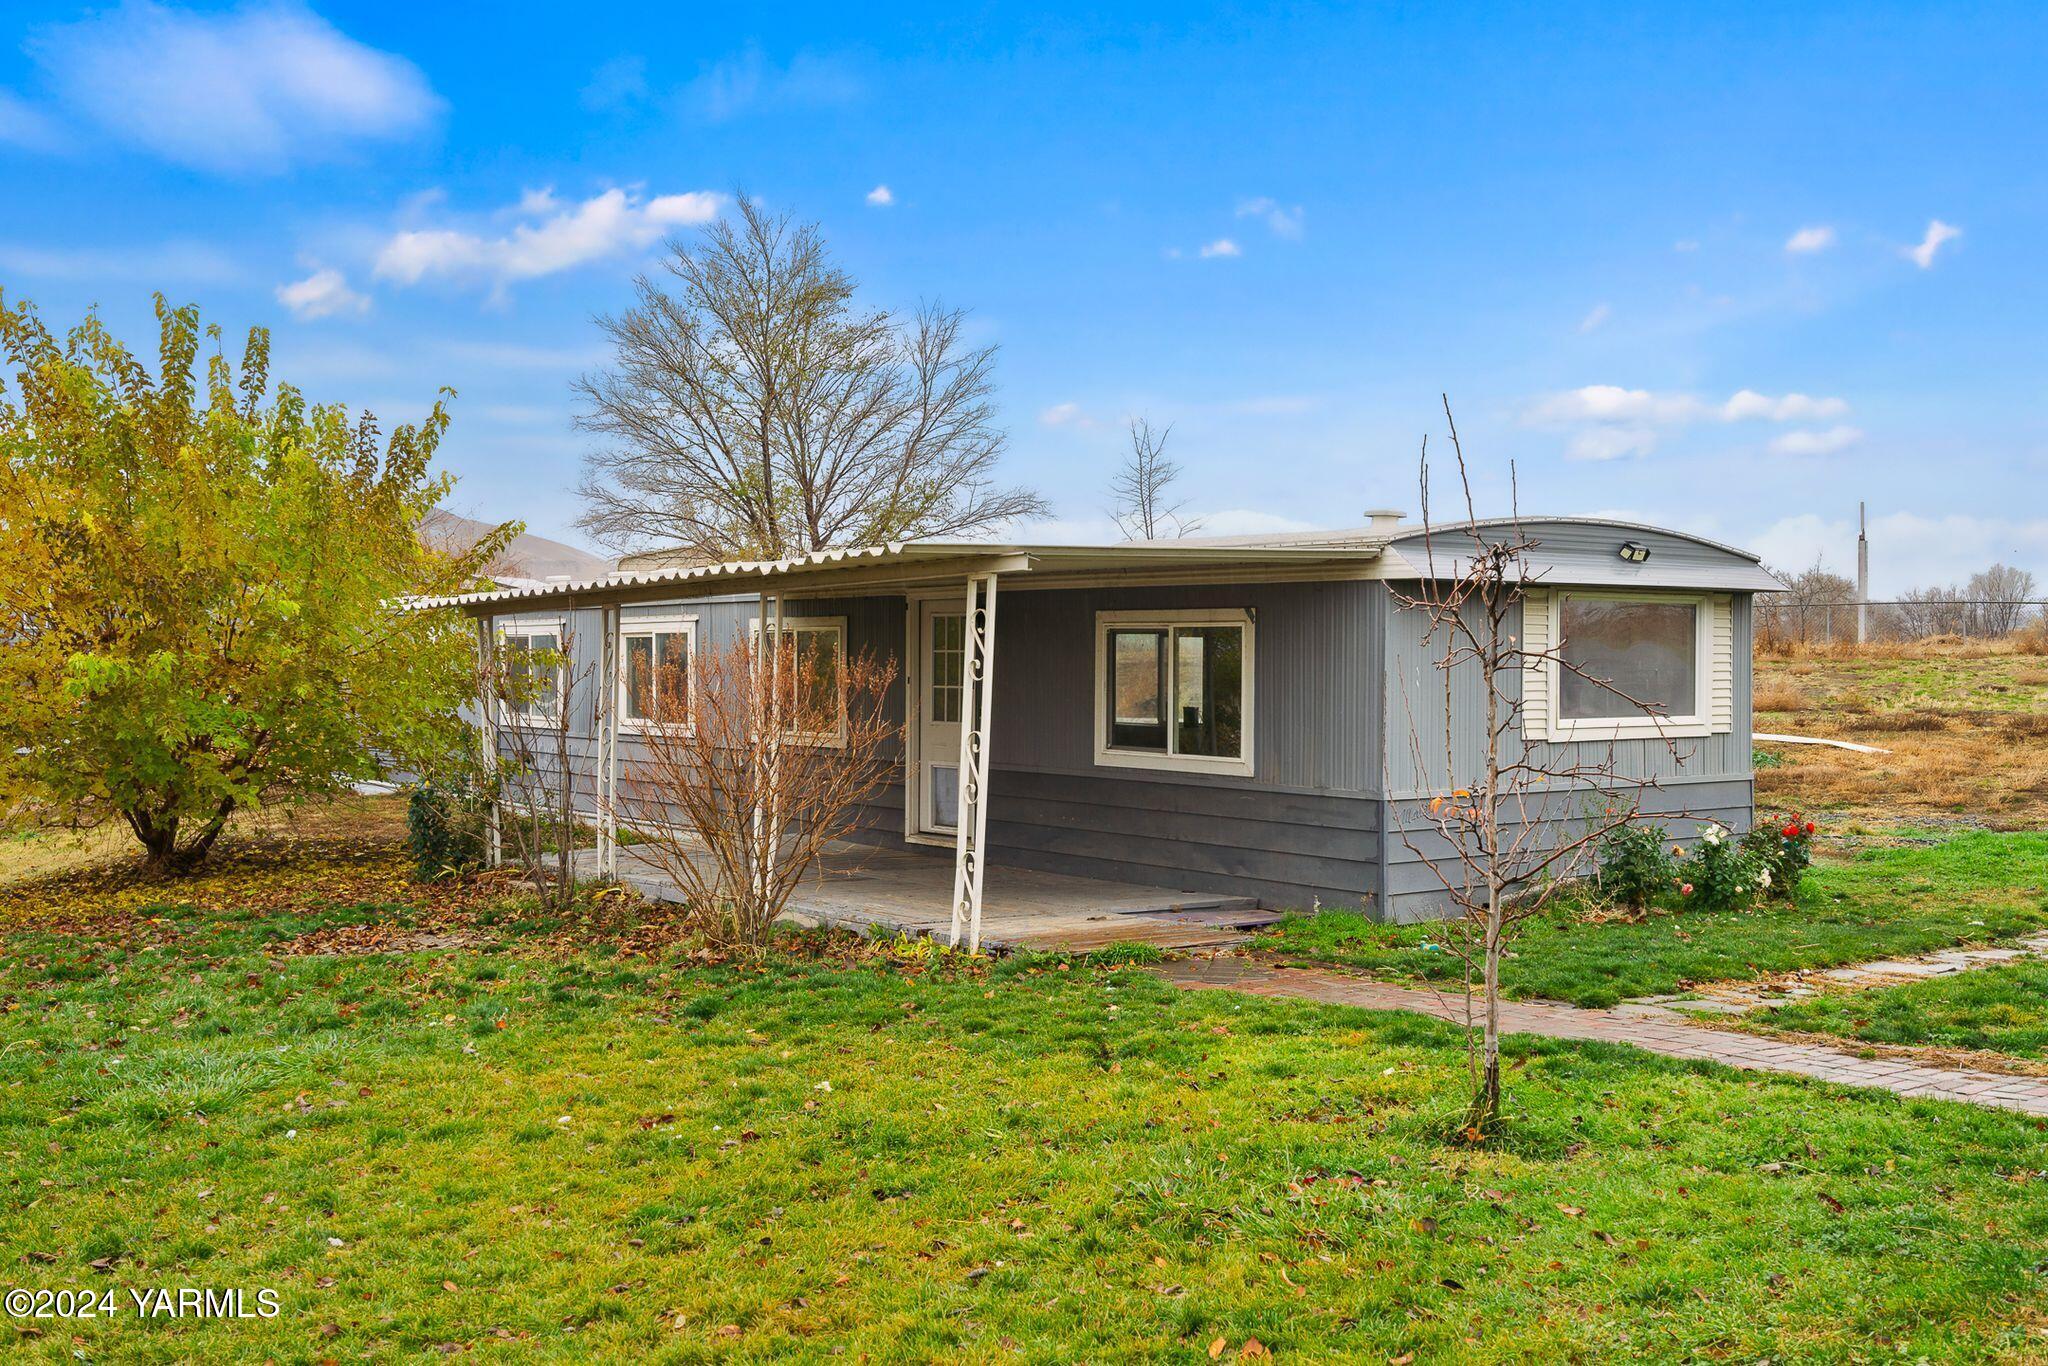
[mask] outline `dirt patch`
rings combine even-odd
[[[330,927],[299,936],[279,947],[277,956],[347,956],[394,953],[441,952],[476,948],[494,942],[488,937],[472,931],[454,930],[420,930],[386,925],[366,924],[362,925]]]

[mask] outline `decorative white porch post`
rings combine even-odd
[[[996,616],[997,578],[996,574],[969,574],[966,585],[963,686],[958,808],[956,812],[956,873],[949,944],[959,946],[964,926],[969,953],[980,952],[987,815],[989,731],[992,709],[993,652]]]
[[[619,770],[618,739],[618,712],[621,689],[619,636],[620,608],[615,604],[600,607],[600,658],[598,672],[597,722],[598,738],[598,877],[609,882],[617,880],[617,793]]]
[[[492,682],[494,671],[493,619],[487,615],[475,618],[479,669],[478,722],[481,758],[489,780],[486,809],[486,868],[497,868],[502,860],[501,812],[497,782],[498,756],[496,704]]]

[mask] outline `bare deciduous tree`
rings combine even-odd
[[[575,666],[574,635],[565,626],[551,644],[539,645],[540,636],[500,639],[480,663],[479,698],[497,711],[496,755],[486,755],[486,775],[498,805],[501,838],[546,905],[565,909],[575,898],[573,859],[578,833],[574,802],[571,740],[574,698],[594,679],[595,665]]]
[[[671,550],[700,560],[778,558],[828,547],[972,533],[1047,509],[1039,494],[997,484],[996,466],[1005,441],[991,404],[994,349],[966,343],[961,312],[926,306],[908,317],[858,308],[853,278],[832,263],[818,226],[773,215],[742,194],[736,217],[707,226],[693,245],[673,241],[664,265],[669,282],[639,277],[634,307],[597,321],[615,349],[612,367],[579,379],[580,426],[611,443],[587,459],[581,489],[587,507],[580,525],[614,550]]]
[[[1440,529],[1431,519],[1427,441],[1420,466],[1425,578],[1411,590],[1393,593],[1398,607],[1426,614],[1426,637],[1441,684],[1441,754],[1426,755],[1418,718],[1409,715],[1410,742],[1417,771],[1431,775],[1444,789],[1430,797],[1419,828],[1401,816],[1400,839],[1435,876],[1454,910],[1446,938],[1465,964],[1466,1012],[1473,1091],[1463,1127],[1468,1140],[1481,1141],[1493,1131],[1501,1112],[1499,966],[1520,925],[1542,912],[1562,884],[1589,870],[1601,839],[1636,819],[1647,781],[1622,776],[1613,750],[1525,742],[1523,682],[1529,670],[1553,666],[1598,684],[1646,716],[1656,713],[1604,679],[1591,678],[1565,658],[1561,641],[1533,648],[1523,628],[1523,607],[1532,575],[1530,552],[1538,545],[1516,518],[1483,524],[1475,514],[1467,465],[1447,398],[1445,412],[1466,514],[1464,522]],[[1477,761],[1456,751],[1457,724],[1475,687],[1483,707],[1484,733]]]
[[[1853,638],[1857,592],[1854,581],[1831,570],[1817,557],[1813,564],[1800,572],[1771,571],[1787,586],[1783,590],[1757,595],[1754,606],[1758,634],[1772,643],[1813,638]]]
[[[1200,529],[1201,521],[1184,515],[1185,500],[1176,500],[1173,487],[1182,472],[1180,466],[1166,456],[1165,449],[1172,427],[1155,429],[1146,418],[1132,418],[1129,428],[1131,452],[1110,482],[1110,514],[1127,540],[1146,540],[1187,536]]]
[[[1977,604],[1975,625],[1979,634],[1995,637],[2008,635],[2018,630],[2027,614],[2029,601],[2037,596],[2038,587],[2033,573],[1997,562],[1986,570],[1973,575],[1964,591]]]
[[[759,651],[747,640],[701,651],[693,686],[671,682],[655,688],[655,721],[643,734],[642,757],[625,768],[622,817],[647,837],[638,847],[684,890],[695,930],[719,945],[758,951],[798,886],[896,770],[902,727],[887,717],[885,699],[897,673],[894,662],[865,656],[842,660],[828,646],[806,656],[794,636],[778,651]]]

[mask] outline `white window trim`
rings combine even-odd
[[[556,650],[559,654],[568,628],[564,618],[514,620],[497,623],[495,638],[498,643],[501,667],[505,664],[504,641],[515,637],[530,641],[534,636],[553,635],[556,641]],[[537,712],[515,709],[508,700],[500,700],[500,723],[509,726],[531,727],[538,726],[553,727],[559,719],[554,711]],[[555,692],[559,703],[569,684],[569,661],[565,655],[556,668]]]
[[[1630,590],[1581,589],[1562,587],[1549,592],[1547,605],[1550,648],[1553,652],[1563,649],[1562,612],[1566,597],[1627,602],[1691,605],[1695,612],[1695,647],[1694,714],[1665,716],[1643,714],[1608,718],[1566,718],[1563,714],[1562,662],[1554,656],[1543,661],[1548,685],[1547,739],[1560,742],[1705,737],[1712,734],[1713,618],[1712,595]]]
[[[1201,773],[1249,777],[1254,775],[1255,695],[1256,658],[1255,616],[1248,608],[1097,611],[1094,626],[1094,759],[1096,766]],[[1241,755],[1233,758],[1111,748],[1107,717],[1111,684],[1107,640],[1111,627],[1154,627],[1165,629],[1201,626],[1234,627],[1242,630],[1244,663],[1241,675]],[[1169,720],[1167,727],[1168,743],[1172,746],[1177,729]]]
[[[689,712],[685,725],[669,728],[687,736],[695,732],[698,679],[698,614],[668,616],[639,616],[621,619],[616,630],[618,654],[615,667],[617,686],[615,701],[618,724],[622,732],[645,733],[663,728],[656,718],[635,718],[628,714],[629,687],[627,642],[630,637],[657,633],[682,634],[688,642],[685,681],[689,698]]]
[[[787,632],[830,629],[836,631],[836,660],[840,691],[837,728],[835,732],[821,733],[786,732],[784,738],[827,748],[845,748],[847,744],[847,724],[846,672],[848,657],[848,637],[847,616],[812,616],[808,617],[785,615],[780,620],[781,629]],[[749,619],[749,638],[758,651],[760,645],[762,626],[761,619],[757,616]]]

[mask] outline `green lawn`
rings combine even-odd
[[[1850,994],[1830,994],[1756,1013],[1744,1021],[1759,1030],[1821,1032],[1874,1043],[1986,1050],[2025,1058],[2048,1058],[2048,963],[2031,961]]]
[[[2045,1345],[2048,1131],[2017,1115],[1722,1073],[1614,1049],[1512,1040],[1513,1145],[1476,1153],[1439,1142],[1463,1086],[1458,1036],[1426,1019],[1169,989],[1150,976],[1015,959],[985,971],[928,971],[870,956],[778,957],[760,970],[578,953],[556,958],[482,950],[340,959],[283,956],[280,942],[311,927],[413,918],[405,907],[319,905],[317,891],[243,914],[211,892],[209,909],[9,933],[0,970],[0,1239],[14,1284],[275,1288],[283,1311],[270,1321],[0,1324],[30,1359],[378,1359],[454,1346],[491,1358],[844,1359],[1207,1360],[1218,1337],[1234,1360],[1248,1339],[1303,1359],[2010,1359]],[[471,925],[489,936],[514,921],[487,909]]]
[[[1561,901],[1552,914],[1525,925],[1502,972],[1508,994],[1606,1007],[1626,998],[1680,991],[1691,985],[1917,953],[1965,943],[1987,943],[2048,925],[2048,835],[1977,832],[1936,845],[1883,848],[1816,863],[1796,905],[1774,902],[1743,912],[1656,911],[1638,923],[1587,920],[1581,903]],[[1266,951],[1291,959],[1330,962],[1400,979],[1457,980],[1464,970],[1456,956],[1435,947],[1444,941],[1443,926],[1381,926],[1353,913],[1287,919],[1261,942]]]

